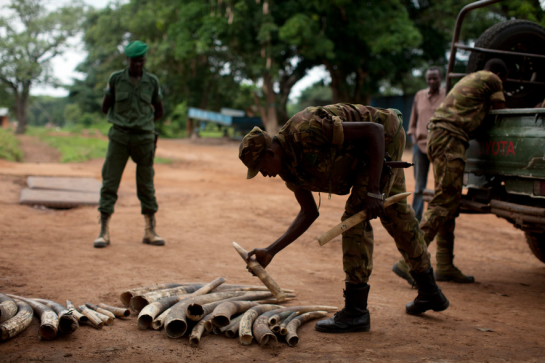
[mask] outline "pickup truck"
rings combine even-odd
[[[447,74],[447,90],[451,88],[452,80],[482,69],[489,58],[503,58],[509,69],[509,78],[504,85],[507,109],[490,111],[481,126],[473,136],[466,154],[464,181],[465,190],[460,208],[460,213],[491,213],[510,222],[514,227],[524,231],[528,245],[535,256],[545,264],[545,108],[535,108],[545,100],[545,29],[537,24],[524,20],[510,20],[496,24],[483,33],[472,47],[458,43],[463,18],[469,11],[498,2],[500,0],[487,0],[471,3],[462,9],[456,22]],[[459,48],[471,52],[465,73],[453,73],[456,52]],[[431,200],[432,191],[425,191],[427,201]]]

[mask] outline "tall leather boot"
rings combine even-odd
[[[414,301],[407,304],[406,307],[406,311],[408,314],[417,315],[421,314],[429,310],[432,310],[437,312],[445,310],[449,307],[449,302],[438,287],[434,279],[433,268],[430,267],[427,271],[418,273],[413,271],[411,273],[418,287],[418,294]]]
[[[404,279],[412,286],[413,286],[415,282],[414,281],[411,274],[410,273],[410,268],[407,264],[403,258],[402,258],[392,266],[392,271],[398,276]]]
[[[164,239],[158,236],[155,231],[156,222],[155,219],[154,214],[144,215],[145,223],[145,231],[144,236],[142,241],[144,244],[148,244],[158,246],[163,246],[165,243]]]
[[[94,247],[97,248],[102,248],[108,246],[110,243],[109,228],[109,224],[111,217],[111,215],[105,213],[101,213],[100,220],[101,228],[99,236],[95,239],[94,243]]]
[[[345,306],[342,310],[338,312],[331,318],[319,321],[314,328],[318,331],[328,333],[366,332],[370,330],[370,316],[367,307],[367,301],[370,288],[368,284],[364,283],[357,284],[345,283],[346,289],[344,290]]]
[[[435,275],[437,281],[450,281],[458,283],[475,283],[475,278],[470,275],[464,275],[458,268],[453,265],[453,243],[449,243],[449,242],[438,239],[437,242],[437,253],[436,251],[437,268]]]

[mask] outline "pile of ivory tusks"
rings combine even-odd
[[[102,303],[97,305],[88,303],[75,308],[71,301],[66,300],[66,307],[56,302],[50,300],[33,298],[27,298],[9,294],[5,295],[0,292],[0,341],[5,341],[15,336],[25,330],[30,325],[34,313],[40,320],[40,325],[38,333],[39,337],[45,340],[50,340],[56,337],[58,332],[65,334],[71,334],[79,328],[79,323],[86,323],[100,330],[105,325],[113,324],[113,320],[117,317],[128,317],[130,313],[129,309],[110,306]]]
[[[265,287],[242,285],[224,284],[225,279],[221,277],[207,284],[199,283],[161,284],[132,289],[122,293],[120,297],[122,302],[138,312],[138,325],[140,329],[152,328],[159,331],[163,326],[167,336],[171,338],[178,338],[189,335],[190,345],[197,346],[205,333],[223,334],[231,338],[239,337],[242,345],[250,345],[254,338],[262,347],[273,341],[278,342],[278,337],[284,337],[289,346],[298,345],[297,327],[310,320],[326,316],[329,311],[336,311],[337,307],[321,305],[281,307],[273,296]],[[289,294],[285,301],[291,301],[295,297],[294,290],[283,290]]]

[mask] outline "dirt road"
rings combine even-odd
[[[60,211],[40,209],[17,205],[25,175],[89,175],[100,179],[101,159],[79,164],[16,164],[0,161],[0,220],[0,291],[61,301],[120,303],[118,296],[123,289],[162,282],[209,281],[219,276],[236,283],[259,283],[246,272],[241,259],[230,246],[234,240],[247,249],[266,246],[283,233],[298,211],[297,202],[279,179],[244,180],[246,169],[237,159],[237,143],[213,145],[161,140],[158,156],[179,159],[173,165],[156,165],[156,188],[160,209],[157,217],[159,234],[167,240],[166,247],[154,247],[141,244],[144,224],[135,190],[135,166],[131,161],[125,172],[111,226],[112,245],[105,249],[93,249],[92,243],[99,230],[98,213],[94,207]],[[84,325],[75,334],[47,342],[37,339],[37,318],[22,335],[0,345],[0,361],[120,362],[124,361],[255,362],[346,362],[545,362],[545,266],[530,253],[522,233],[494,216],[463,215],[459,218],[456,233],[456,263],[465,272],[475,275],[478,283],[469,285],[439,284],[452,304],[446,312],[425,314],[419,317],[407,315],[403,308],[417,293],[389,270],[399,256],[393,241],[378,222],[374,222],[376,242],[369,306],[372,322],[371,332],[340,335],[326,335],[314,331],[314,322],[300,328],[301,343],[294,349],[282,344],[264,349],[256,345],[244,347],[234,340],[216,336],[204,337],[199,348],[191,348],[186,339],[172,340],[162,332],[138,330],[135,317],[98,331]],[[315,303],[342,306],[343,278],[340,237],[323,247],[318,246],[316,236],[339,222],[346,197],[323,195],[319,220],[295,243],[276,257],[268,269],[280,285],[297,290],[299,304]],[[409,191],[413,188],[413,178],[407,174]],[[429,251],[434,255],[436,247],[433,243]],[[485,333],[477,328],[494,330]]]

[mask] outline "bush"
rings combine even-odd
[[[0,128],[0,159],[4,159],[10,161],[22,161],[23,154],[19,147],[19,143],[14,134],[10,131]]]

